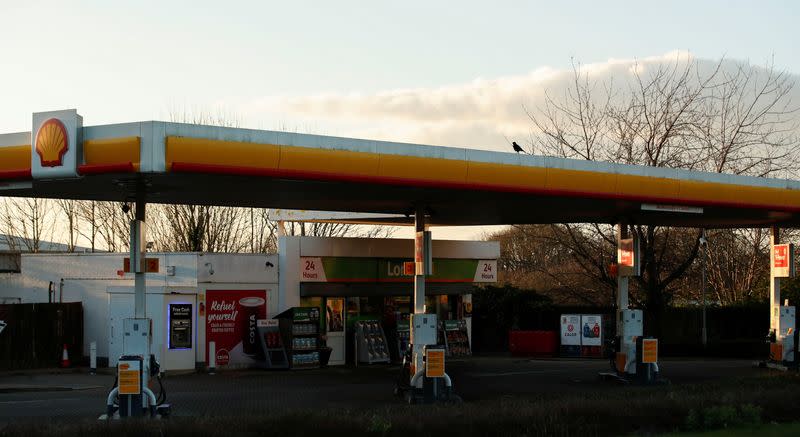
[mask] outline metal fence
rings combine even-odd
[[[706,356],[752,358],[766,356],[769,350],[765,340],[769,325],[769,309],[765,303],[745,306],[709,308],[707,312],[707,344],[702,344],[702,308],[666,308],[660,312],[644,311],[644,334],[659,338],[659,353],[665,356]],[[615,311],[612,307],[558,306],[543,302],[535,294],[514,291],[490,290],[495,292],[488,296],[474,295],[474,302],[472,333],[473,349],[474,353],[503,353],[509,350],[508,338],[510,330],[534,330],[559,331],[561,314],[603,314],[603,338],[608,338],[615,335]]]
[[[0,304],[0,319],[6,323],[6,327],[0,334],[0,369],[6,370],[55,367],[61,363],[63,348],[65,344],[73,362],[82,360],[83,343],[83,311],[81,303],[32,303],[30,304]]]

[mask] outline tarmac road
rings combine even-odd
[[[201,373],[167,376],[163,382],[175,416],[230,415],[250,412],[329,407],[350,408],[398,405],[402,401],[392,396],[392,391],[400,366],[373,365],[297,371],[280,371],[246,370],[222,372],[212,376]],[[620,385],[598,379],[598,373],[608,371],[608,361],[570,359],[536,360],[507,357],[474,357],[468,359],[452,360],[447,363],[447,371],[454,383],[454,391],[467,401],[514,397],[522,398],[556,392],[576,392],[618,390]],[[40,420],[46,418],[57,420],[76,420],[96,418],[105,411],[105,400],[115,377],[109,374],[90,375],[83,373],[39,373],[26,375],[12,374],[0,375],[0,423]],[[729,360],[669,359],[660,362],[662,375],[674,385],[752,376],[766,370],[753,368],[750,360]]]

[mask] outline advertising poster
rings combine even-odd
[[[580,329],[581,315],[567,315],[561,315],[561,346],[581,346],[581,334]]]
[[[581,344],[584,346],[602,346],[602,341],[601,337],[602,329],[602,319],[601,315],[581,315]]]
[[[252,364],[257,360],[260,349],[257,331],[257,320],[266,318],[266,290],[208,290],[206,296],[206,342],[214,341],[216,345],[216,365],[221,366],[232,364]]]
[[[326,313],[327,333],[336,332],[344,332],[344,298],[327,298],[326,308],[327,314]]]

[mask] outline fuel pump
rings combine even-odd
[[[119,359],[117,369],[117,379],[106,401],[106,414],[100,417],[105,419],[148,416],[152,417],[169,415],[170,410],[169,404],[165,404],[166,394],[161,383],[160,366],[151,352],[152,336],[152,320],[146,317],[145,310],[146,287],[145,282],[146,267],[145,262],[145,253],[146,247],[144,218],[145,212],[144,191],[138,186],[136,202],[135,220],[131,220],[130,233],[130,268],[134,275],[134,318],[123,319],[123,354]],[[159,400],[149,387],[152,377],[157,377],[161,390]],[[123,207],[123,212],[127,212],[127,202]]]
[[[411,331],[409,352],[415,345],[423,350],[422,368],[416,367],[410,354],[404,358],[400,379],[395,390],[396,395],[403,394],[409,403],[430,403],[441,401],[458,400],[452,393],[452,381],[445,371],[445,349],[443,345],[438,345],[437,316],[433,314],[412,314],[411,319]]]
[[[618,317],[617,332],[618,335],[617,348],[615,360],[617,373],[621,375],[630,374],[636,374],[637,341],[643,334],[643,311],[635,309],[621,309]]]
[[[628,293],[628,283],[630,277],[639,276],[641,268],[639,241],[636,233],[628,234],[628,227],[625,223],[617,225],[617,262],[615,269],[617,280],[617,336],[611,346],[614,351],[611,355],[612,373],[601,373],[600,377],[620,380],[626,382],[635,379],[642,383],[652,383],[657,381],[659,372],[657,361],[658,355],[658,339],[643,337],[643,310],[629,308]]]
[[[159,416],[163,417],[168,415],[170,411],[170,405],[165,403],[166,393],[161,382],[161,375],[160,366],[154,355],[150,354],[150,346],[152,338],[152,320],[145,318],[131,318],[123,320],[123,350],[127,353],[120,357],[117,366],[117,384],[108,395],[106,419],[147,416],[154,417]],[[160,393],[158,399],[149,387],[152,378],[156,378],[160,386]]]
[[[788,300],[781,305],[781,278],[790,278],[796,275],[794,248],[793,244],[780,243],[780,230],[776,227],[771,228],[770,249],[770,329],[767,339],[769,346],[769,358],[764,362],[758,362],[757,365],[784,370],[790,367],[794,368],[798,366],[797,352],[798,346],[796,327],[796,310],[794,306],[789,306]]]
[[[778,328],[770,333],[769,339],[770,347],[770,362],[788,367],[797,367],[798,363],[797,358],[798,351],[796,324],[796,307],[785,305],[779,307]]]

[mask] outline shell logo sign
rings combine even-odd
[[[67,130],[63,123],[58,118],[50,118],[42,124],[37,134],[35,144],[35,149],[39,156],[42,167],[57,167],[63,165],[63,158],[69,148]]]
[[[62,179],[79,177],[78,170],[82,158],[83,124],[82,118],[75,109],[33,113],[32,119],[31,142],[31,176],[35,179]]]

